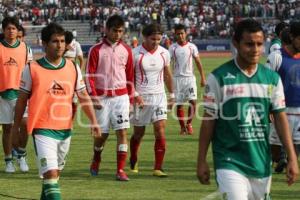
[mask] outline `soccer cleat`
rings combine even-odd
[[[181,127],[180,134],[181,135],[185,135],[186,133],[186,128],[184,126],[182,129]]]
[[[14,173],[16,171],[15,166],[14,166],[12,161],[6,161],[6,165],[5,172],[8,173]]]
[[[138,173],[138,164],[135,160],[135,163],[134,161],[130,161],[130,166],[131,172],[136,173]]]
[[[188,135],[192,135],[193,133],[193,129],[191,124],[187,124],[186,127],[187,133]]]
[[[154,170],[153,172],[153,176],[159,177],[163,178],[169,176],[167,174],[162,171],[164,170]]]
[[[24,156],[23,156],[18,159],[17,160],[18,163],[21,171],[24,172],[28,172],[29,170],[29,169],[28,165]]]
[[[90,172],[92,176],[97,176],[98,175],[100,162],[101,161],[97,161],[93,160],[90,166]]]
[[[286,159],[283,159],[279,160],[279,161],[277,165],[274,170],[276,173],[282,173],[286,167],[287,165],[287,160]]]
[[[127,175],[123,170],[119,170],[121,171],[117,172],[116,176],[116,180],[121,181],[129,181],[130,180]]]

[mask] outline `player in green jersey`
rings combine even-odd
[[[261,25],[256,21],[252,19],[241,20],[237,26],[233,38],[233,44],[237,50],[237,55],[235,59],[231,60],[217,68],[208,76],[204,99],[204,114],[200,131],[197,173],[199,180],[202,184],[209,184],[210,173],[208,164],[206,160],[207,153],[210,142],[212,142],[213,157],[217,183],[220,191],[225,199],[234,200],[246,200],[269,199],[270,188],[271,184],[271,157],[269,141],[269,124],[268,117],[270,113],[274,114],[275,123],[277,131],[286,149],[289,159],[287,170],[287,181],[289,186],[294,183],[299,172],[298,167],[297,160],[291,140],[289,136],[289,129],[286,115],[284,111],[285,107],[285,103],[282,83],[278,75],[272,71],[259,64],[259,60],[262,53],[264,42],[264,34]]]

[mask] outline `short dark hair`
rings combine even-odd
[[[176,24],[174,27],[175,32],[177,30],[184,30],[186,33],[186,27],[182,24]]]
[[[69,45],[72,41],[74,37],[72,33],[73,32],[67,31],[65,31],[65,41],[66,45]]]
[[[295,37],[299,36],[300,34],[300,21],[292,21],[290,25],[290,34]]]
[[[65,35],[65,29],[64,31],[63,27],[56,23],[50,23],[50,24],[43,28],[41,32],[41,37],[42,41],[47,43],[51,40],[51,36],[54,34],[63,35]]]
[[[142,35],[147,37],[148,36],[152,35],[153,34],[162,34],[163,32],[161,26],[157,24],[150,24],[148,25],[147,25],[143,28],[142,33]]]
[[[254,19],[248,18],[247,19],[241,20],[236,26],[234,31],[233,40],[240,42],[242,38],[243,33],[246,32],[253,33],[260,32],[264,33],[263,29],[260,23]]]
[[[3,19],[2,24],[2,30],[3,30],[10,24],[11,24],[15,25],[18,29],[19,25],[19,21],[17,17],[7,17]]]
[[[281,32],[281,41],[286,44],[290,44],[291,42],[289,34],[290,34],[290,29],[291,28],[288,27],[284,28]]]
[[[26,32],[23,26],[21,25],[18,26],[18,31],[21,31],[23,34],[23,38],[26,34]]]
[[[279,38],[281,31],[282,33],[282,30],[286,28],[287,26],[288,28],[288,24],[284,22],[280,22],[276,25],[275,29],[275,33]]]
[[[125,23],[123,18],[121,16],[117,15],[112,15],[114,16],[111,16],[107,19],[106,24],[106,28],[109,29],[113,27],[123,27]]]

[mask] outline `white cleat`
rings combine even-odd
[[[12,161],[6,161],[6,165],[5,172],[8,173],[14,173],[16,171],[15,166],[14,166]]]
[[[19,165],[21,171],[24,172],[28,172],[29,170],[28,164],[27,163],[25,157],[20,157],[17,161]]]

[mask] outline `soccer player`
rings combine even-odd
[[[83,54],[80,43],[77,41],[76,40],[74,35],[73,35],[74,33],[68,31],[66,34],[69,33],[67,34],[71,33],[73,37],[73,38],[70,44],[67,45],[67,50],[64,55],[65,57],[70,59],[74,61],[75,63],[78,59],[79,62],[79,65],[82,70],[84,67],[84,63]]]
[[[299,150],[295,153],[299,154],[300,138],[300,131],[299,133],[300,125],[300,94],[300,67],[300,22],[293,22],[290,24],[289,37],[289,43],[287,44],[277,52],[272,52],[268,57],[266,66],[270,68],[279,73],[283,83],[287,109],[286,110],[294,145]],[[279,161],[275,169],[276,172],[282,172],[286,166],[287,162],[287,158],[285,153],[281,153],[279,158],[275,158]],[[273,132],[270,138],[270,142],[274,145],[282,145],[277,135]]]
[[[181,129],[180,131],[180,135],[193,134],[192,121],[195,114],[196,108],[197,91],[196,80],[194,73],[194,66],[193,61],[195,61],[197,68],[200,73],[201,79],[201,84],[202,88],[205,84],[205,76],[201,62],[199,56],[198,50],[196,46],[192,43],[187,41],[186,34],[186,29],[184,25],[180,24],[174,26],[176,42],[171,45],[169,49],[169,52],[173,61],[173,79],[175,91],[175,99],[177,107],[177,115]],[[185,125],[185,117],[184,104],[187,100],[189,102],[188,115],[187,123]]]
[[[289,26],[288,25],[288,24],[284,22],[280,22],[276,25],[275,30],[275,34],[276,34],[274,38],[271,41],[269,52],[271,53],[275,51],[280,50],[282,46],[282,31]]]
[[[17,39],[18,30],[19,26],[19,22],[17,18],[13,17],[6,17],[2,22],[2,27],[4,38],[0,43],[0,61],[1,59],[0,66],[0,124],[2,124],[3,135],[2,136],[3,146],[5,157],[5,172],[9,173],[13,173],[16,171],[15,167],[13,163],[12,152],[12,148],[13,136],[11,133],[11,128],[13,120],[14,114],[14,110],[18,93],[21,76],[22,71],[24,67],[28,60],[27,55],[27,47],[25,43]],[[18,152],[20,156],[18,160],[20,167],[21,171],[28,172],[28,166],[25,159],[26,153],[26,149],[21,149],[23,150]],[[15,136],[16,138],[19,134],[17,132]]]
[[[271,174],[271,157],[269,143],[269,114],[273,112],[276,129],[287,151],[289,157],[287,171],[287,182],[289,186],[296,181],[299,170],[296,156],[289,133],[289,128],[287,118],[283,108],[285,108],[283,88],[280,78],[278,74],[258,63],[261,56],[264,43],[264,34],[261,25],[256,21],[252,19],[240,20],[236,27],[232,42],[237,50],[237,57],[225,63],[216,69],[208,76],[204,99],[205,99],[204,113],[200,131],[197,173],[199,181],[203,184],[209,184],[210,172],[206,158],[210,142],[212,142],[212,148],[215,172],[219,190],[226,199],[231,200],[245,200],[270,199]]]
[[[133,103],[134,93],[134,76],[132,52],[129,46],[124,43],[121,39],[124,32],[124,21],[122,17],[118,15],[112,15],[106,22],[106,35],[101,42],[92,47],[89,53],[86,70],[87,84],[89,93],[92,97],[96,110],[96,114],[103,133],[101,138],[94,138],[94,153],[90,169],[91,175],[98,175],[99,167],[101,160],[101,154],[109,134],[110,126],[116,132],[117,140],[117,166],[116,179],[120,181],[128,181],[129,179],[124,170],[126,163],[127,151],[128,147],[127,142],[127,130],[130,126],[129,121],[129,114],[130,102]]]
[[[138,157],[138,152],[141,141],[145,133],[145,126],[151,123],[153,124],[155,139],[154,151],[155,155],[155,159],[153,175],[159,177],[166,177],[167,175],[162,168],[166,146],[165,131],[167,115],[167,99],[164,87],[164,81],[170,94],[170,104],[174,103],[174,97],[172,81],[172,76],[169,68],[170,62],[170,56],[168,50],[159,45],[162,38],[162,31],[160,26],[155,24],[145,25],[142,31],[142,34],[144,39],[143,43],[133,50],[134,56],[135,78],[135,86],[136,90],[135,95],[135,108],[131,122],[134,126],[134,133],[130,140],[130,148],[131,152],[130,159],[130,167],[133,172],[138,172],[137,165]]]
[[[72,117],[72,97],[76,91],[83,110],[91,122],[92,134],[96,137],[101,137],[101,130],[97,122],[93,105],[85,87],[80,68],[72,62],[62,57],[65,50],[65,33],[63,28],[59,24],[51,23],[42,30],[41,36],[46,55],[42,58],[32,62],[25,67],[22,76],[19,95],[16,106],[14,122],[12,131],[18,131],[27,102],[29,99],[28,108],[28,133],[33,135],[34,143],[39,171],[39,175],[43,177],[43,183],[41,197],[42,200],[61,200],[61,194],[58,182],[59,175],[65,164],[65,159],[69,149],[71,137]]]

